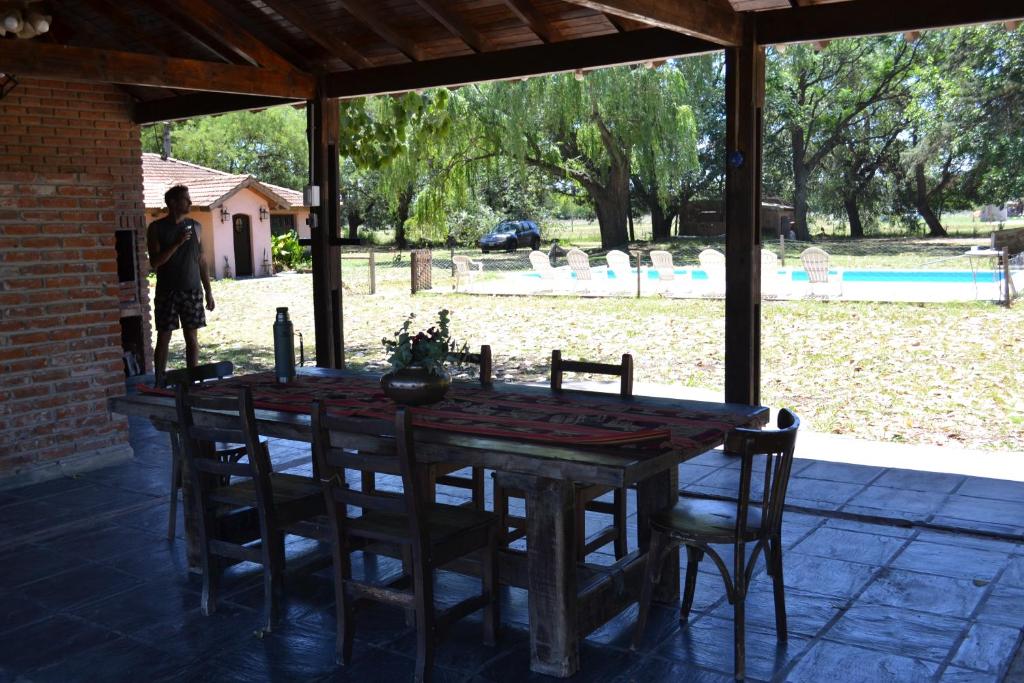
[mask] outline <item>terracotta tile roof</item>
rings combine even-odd
[[[247,187],[267,198],[271,204],[271,208],[295,208],[304,206],[302,192],[260,181],[248,175],[235,175],[172,158],[164,159],[157,153],[143,153],[142,160],[144,183],[144,202],[147,209],[164,209],[163,195],[170,187],[180,184],[188,186],[193,205],[198,208],[215,208],[240,189]]]

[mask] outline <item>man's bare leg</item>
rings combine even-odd
[[[197,329],[191,329],[183,328],[183,333],[185,341],[186,351],[186,361],[187,367],[192,368],[197,366],[198,362],[199,349],[198,342]]]
[[[168,354],[168,350],[171,337],[171,330],[158,330],[156,344],[154,352],[154,366],[155,378],[154,382],[156,386],[163,386],[163,379],[165,374]]]

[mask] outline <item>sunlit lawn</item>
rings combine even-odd
[[[763,403],[796,408],[813,429],[873,439],[1024,451],[1024,369],[1019,360],[1024,343],[1024,302],[1009,310],[993,304],[891,304],[844,302],[795,301],[763,303]],[[415,312],[427,326],[442,306],[452,310],[454,335],[474,346],[487,342],[495,350],[497,377],[510,381],[545,380],[550,350],[559,347],[570,357],[614,361],[626,350],[635,355],[637,381],[721,390],[723,382],[724,303],[712,300],[620,299],[584,299],[572,297],[494,297],[451,294],[450,279],[436,268],[434,293],[408,294],[408,266],[381,270],[378,295],[366,296],[365,283],[346,260],[346,279],[353,284],[344,301],[344,335],[348,364],[379,371],[384,367],[380,338],[397,328],[408,313]],[[312,357],[313,325],[310,275],[283,274],[273,278],[214,283],[218,306],[200,336],[203,360],[231,359],[242,372],[273,367],[272,326],[276,306],[289,306],[297,331],[304,333],[307,357]],[[170,364],[182,364],[182,342],[176,335]]]

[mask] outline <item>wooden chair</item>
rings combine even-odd
[[[324,535],[324,527],[315,520],[326,512],[320,486],[311,478],[273,471],[268,446],[259,441],[250,388],[241,386],[234,396],[207,396],[190,392],[188,383],[179,383],[175,389],[178,423],[196,516],[203,583],[201,603],[203,615],[209,615],[216,610],[219,577],[225,565],[243,560],[263,565],[265,605],[267,620],[265,630],[270,632],[278,616],[278,598],[282,590],[285,565],[284,536],[287,532],[317,539]],[[247,451],[247,462],[226,462],[211,456],[211,444],[218,442],[242,443]],[[203,415],[204,411],[225,411],[229,414]]]
[[[497,559],[498,523],[493,513],[434,503],[422,488],[424,474],[415,459],[413,431],[410,412],[400,407],[393,422],[328,416],[324,404],[315,401],[312,410],[313,447],[332,531],[337,629],[336,644],[339,664],[350,663],[354,630],[354,601],[365,598],[414,610],[417,633],[416,682],[430,679],[435,647],[442,630],[460,618],[484,607],[484,643],[493,646],[499,624]],[[411,572],[412,590],[400,587],[403,583],[387,585],[372,584],[353,579],[349,555],[354,549],[380,543],[390,547],[399,546]],[[442,611],[435,609],[433,570],[474,552],[480,552],[483,582],[482,592]],[[403,494],[356,491],[345,484],[345,469],[401,474]],[[361,516],[350,515],[350,508],[359,508]]]
[[[735,429],[727,436],[725,449],[742,457],[737,502],[689,498],[681,499],[674,507],[653,516],[645,582],[641,594],[638,619],[633,638],[633,647],[637,648],[642,638],[655,585],[659,580],[660,572],[670,554],[680,543],[686,546],[688,559],[684,595],[680,611],[680,621],[685,623],[694,598],[699,563],[706,552],[722,574],[728,600],[734,607],[735,679],[743,679],[745,671],[744,607],[748,586],[760,552],[764,551],[767,570],[773,581],[777,638],[784,642],[787,638],[782,556],[781,528],[786,494],[800,419],[785,408],[778,414],[778,430]],[[760,498],[751,505],[751,486],[754,458],[764,456],[764,483]],[[733,545],[734,567],[732,577],[722,558],[711,546],[721,544]],[[748,562],[746,546],[750,541],[755,544]]]
[[[577,559],[582,562],[591,553],[609,543],[614,543],[614,554],[617,559],[627,555],[627,497],[625,489],[608,487],[601,485],[576,487],[576,505]],[[567,360],[562,359],[560,350],[553,350],[551,362],[550,387],[555,391],[561,391],[563,374],[567,372],[579,372],[620,377],[620,396],[631,397],[633,393],[633,362],[631,354],[623,354],[620,365]],[[525,518],[510,515],[508,511],[508,497],[524,498],[522,491],[496,486],[494,493],[495,509],[498,513],[501,527],[505,535],[503,541],[505,545],[525,536]],[[613,522],[588,538],[585,524],[587,511],[604,513],[612,516]],[[595,500],[610,492],[614,495],[611,502]]]
[[[164,386],[174,387],[180,384],[194,384],[221,380],[233,374],[233,364],[229,361],[222,361],[189,368],[180,369],[166,372]],[[180,447],[172,443],[172,457],[170,503],[168,522],[168,540],[175,540],[176,527],[178,492],[182,487],[182,459]],[[226,462],[237,462],[246,455],[246,447],[240,444],[216,444],[215,449],[216,459]],[[171,434],[172,441],[178,438],[172,427]]]

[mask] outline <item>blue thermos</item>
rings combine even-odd
[[[293,329],[293,325],[290,320],[287,307],[278,307],[273,329],[275,360],[275,372],[278,383],[287,383],[293,380],[295,376]]]

